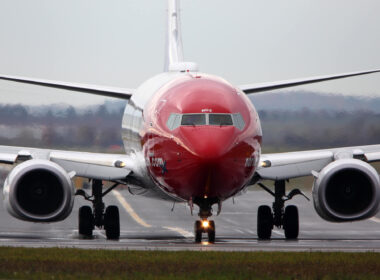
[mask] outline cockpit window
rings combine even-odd
[[[232,126],[233,124],[232,118],[230,114],[209,114],[209,125],[229,126]]]
[[[245,124],[244,119],[240,113],[230,114],[214,114],[210,113],[200,114],[182,114],[172,113],[169,117],[167,122],[167,126],[171,131],[181,126],[202,126],[206,125],[219,126],[233,126],[240,130],[244,130]]]
[[[180,114],[172,113],[169,118],[167,122],[167,127],[171,130],[173,130],[177,128],[181,125],[181,121],[182,115]]]
[[[239,130],[243,130],[245,126],[245,123],[243,118],[241,114],[239,113],[234,113],[236,114],[232,114],[234,126],[238,128]]]
[[[182,117],[181,125],[189,126],[206,125],[206,115],[204,114],[184,114]]]

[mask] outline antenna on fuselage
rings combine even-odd
[[[180,0],[168,0],[167,19],[166,42],[165,66],[164,69],[165,72],[170,71],[198,71],[198,67],[196,63],[183,61],[183,49],[181,27],[180,4]]]

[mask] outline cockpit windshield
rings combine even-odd
[[[183,114],[182,117],[181,125],[185,125],[186,126],[190,125],[193,126],[202,125],[206,125],[206,115],[204,114]]]
[[[209,114],[209,125],[229,126],[232,126],[233,124],[232,118],[230,114]]]
[[[173,130],[181,126],[202,126],[206,125],[215,126],[233,126],[240,130],[243,130],[245,126],[245,123],[241,114],[239,113],[232,114],[216,113],[207,113],[203,114],[199,113],[193,114],[182,114],[172,113],[169,117],[168,122],[167,120],[167,125],[170,130]]]

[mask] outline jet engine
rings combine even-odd
[[[3,190],[4,196],[4,203],[6,208],[11,215],[21,220],[36,222],[54,222],[64,220],[71,212],[73,207],[74,197],[74,186],[69,175],[62,167],[53,162],[46,160],[33,159],[24,162],[16,166],[10,173],[5,181]]]
[[[314,205],[317,212],[320,216],[326,220],[334,222],[340,222],[355,221],[370,218],[378,212],[380,199],[380,185],[379,176],[375,169],[367,163],[356,159],[340,159],[331,163],[321,170],[314,183],[313,190]]]

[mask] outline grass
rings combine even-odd
[[[47,248],[39,249],[1,247],[0,252],[0,279],[7,279],[380,279],[380,253],[295,253],[263,252],[198,252],[188,251],[174,252],[152,251],[115,251]]]

